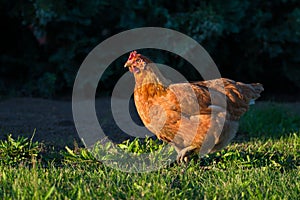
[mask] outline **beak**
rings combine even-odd
[[[130,67],[132,65],[128,62],[126,62],[124,66],[125,67]]]

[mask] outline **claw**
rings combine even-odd
[[[190,146],[188,147],[187,147],[178,152],[177,159],[177,163],[179,164],[184,163],[188,163],[190,160],[190,156],[196,151],[194,150],[198,148],[191,146]]]

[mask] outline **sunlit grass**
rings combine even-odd
[[[242,142],[234,142],[222,151],[204,157],[198,162],[193,161],[187,166],[171,165],[165,166],[156,171],[145,173],[127,173],[111,168],[95,159],[84,149],[67,149],[61,153],[63,159],[59,164],[49,161],[45,163],[35,162],[36,157],[26,165],[22,164],[16,165],[0,164],[0,196],[4,199],[107,199],[232,199],[297,199],[300,192],[300,144],[299,117],[294,115],[275,105],[270,105],[269,107],[251,108],[250,112],[242,118],[240,132],[245,133],[246,137]],[[164,144],[148,138],[146,142],[136,141],[126,141],[119,146],[122,150],[137,154],[157,150]]]

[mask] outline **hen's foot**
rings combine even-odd
[[[177,158],[177,162],[178,164],[183,163],[188,163],[190,160],[191,154],[192,156],[195,152],[195,149],[197,149],[196,147],[190,146],[188,147],[187,147],[183,149],[179,152],[178,153]]]

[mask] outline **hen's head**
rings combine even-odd
[[[136,51],[132,51],[134,52],[131,52],[127,61],[124,66],[129,68],[129,71],[133,73],[135,78],[136,84],[137,85],[148,83],[157,83],[165,86],[170,84],[170,81],[165,78],[160,72],[156,65],[151,60],[144,56],[140,54],[139,55]]]
[[[130,72],[135,73],[139,73],[146,69],[147,64],[152,63],[149,59],[145,57],[140,54],[139,55],[136,51],[132,51],[134,52],[131,52],[127,61],[124,66],[124,67],[128,67]]]

